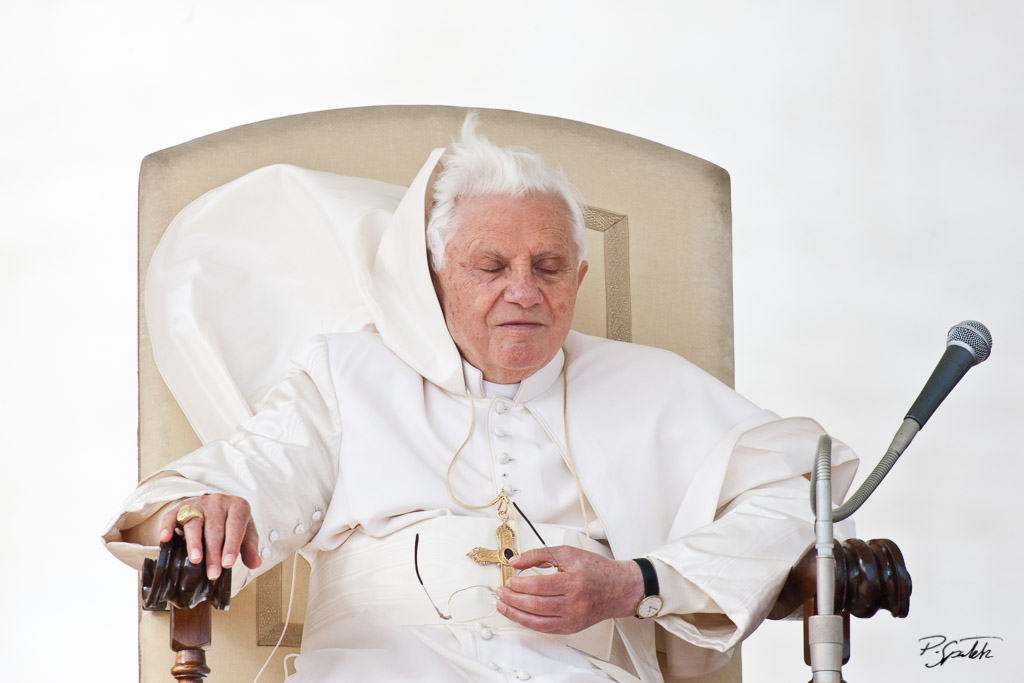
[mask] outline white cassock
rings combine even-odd
[[[724,664],[732,648],[764,619],[796,558],[814,541],[806,484],[821,427],[806,418],[783,419],[758,408],[684,359],[665,351],[570,333],[561,353],[507,396],[498,395],[477,370],[459,358],[431,289],[423,242],[423,207],[436,152],[398,206],[373,231],[373,248],[357,245],[367,256],[351,271],[358,311],[345,313],[348,332],[317,336],[293,358],[285,379],[255,398],[253,414],[236,429],[145,479],[104,536],[110,550],[136,567],[154,551],[121,542],[121,530],[136,526],[168,501],[214,491],[241,496],[251,503],[265,570],[301,548],[312,564],[310,596],[296,680],[510,680],[660,680],[655,650],[655,622],[665,630],[675,675],[696,675]],[[451,594],[471,585],[497,585],[497,567],[478,565],[464,555],[474,547],[496,548],[494,509],[470,510],[455,502],[474,505],[488,502],[503,488],[536,525],[547,545],[585,545],[589,530],[592,550],[619,559],[647,556],[656,564],[665,606],[656,620],[612,619],[568,638],[534,634],[495,614],[460,625],[442,621],[414,576],[412,536],[420,534],[419,566],[424,585],[443,611]],[[218,430],[196,417],[218,392],[207,386],[185,387],[168,381],[203,439]],[[316,185],[324,174],[281,168],[235,182],[264,197],[285,178]],[[833,489],[840,500],[853,477],[857,461],[848,448],[835,443]],[[531,530],[512,520],[522,551],[542,545]],[[235,591],[255,576],[239,563],[234,570]],[[367,239],[355,230],[335,238],[342,243]],[[188,347],[188,330],[167,347]],[[449,465],[468,434],[469,440],[448,476]],[[245,413],[244,407],[219,407],[220,414]]]

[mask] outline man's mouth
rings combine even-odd
[[[537,328],[542,326],[542,323],[534,321],[508,321],[510,322],[501,323],[499,326],[507,329],[526,330]]]

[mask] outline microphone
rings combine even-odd
[[[906,419],[913,419],[921,429],[941,403],[971,367],[986,360],[991,353],[992,337],[987,327],[978,321],[966,320],[952,327],[947,334],[947,348],[920,394],[906,415]]]
[[[844,520],[853,514],[871,495],[939,405],[970,368],[987,359],[991,352],[992,338],[987,328],[980,322],[969,320],[960,323],[951,328],[947,336],[947,348],[925,386],[907,414],[883,457],[861,485],[846,502],[833,510],[831,520],[836,522]],[[817,476],[816,470],[812,478],[812,493]],[[812,497],[812,510],[816,510],[816,503]]]

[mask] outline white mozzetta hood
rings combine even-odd
[[[434,149],[408,189],[397,185],[283,165],[261,168],[201,196],[184,209],[170,224],[148,268],[145,295],[146,319],[158,368],[203,443],[223,437],[251,415],[268,390],[284,376],[289,357],[313,334],[377,330],[392,352],[435,385],[460,394],[465,391],[460,354],[450,338],[429,276],[424,231],[432,179],[444,150]]]

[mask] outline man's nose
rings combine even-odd
[[[542,302],[542,296],[535,275],[529,270],[512,269],[504,294],[505,302],[514,303],[523,307],[530,307]]]

